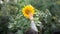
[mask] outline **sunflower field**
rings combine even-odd
[[[30,26],[30,24],[29,15],[27,14],[32,13],[33,17],[33,19],[38,29],[38,34],[53,34],[53,32],[56,32],[54,31],[59,30],[60,33],[60,0],[0,0],[0,34],[24,34],[24,33]],[[28,11],[29,11],[29,12],[28,13]]]

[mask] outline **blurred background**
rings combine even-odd
[[[25,31],[29,28],[30,24],[30,20],[25,18],[22,13],[22,8],[26,5],[32,5],[35,9],[34,17],[34,21],[39,31],[37,32],[40,34],[52,34],[54,31],[59,30],[60,30],[60,0],[0,0],[0,34],[5,34],[9,33],[7,34],[24,34]],[[7,32],[7,33],[6,33],[6,32]]]

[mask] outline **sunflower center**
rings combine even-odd
[[[27,13],[25,14],[29,14],[32,13],[28,10],[24,11]]]

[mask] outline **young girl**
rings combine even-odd
[[[29,16],[30,22],[31,20],[30,27],[26,32],[25,34],[38,34],[38,30],[35,24],[33,18],[33,16],[30,12]]]

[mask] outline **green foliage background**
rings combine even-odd
[[[8,19],[10,19],[8,27],[10,30],[11,31],[15,31],[16,30],[18,31],[14,34],[23,34],[23,32],[25,32],[30,26],[30,20],[25,18],[22,13],[22,8],[26,5],[32,5],[35,9],[34,20],[36,24],[36,26],[37,26],[39,30],[39,34],[50,34],[56,29],[60,29],[60,0],[3,0],[3,3],[0,2],[0,17],[1,15],[5,16],[9,16],[10,18]],[[19,29],[20,27],[21,29],[22,30]],[[41,23],[40,24],[40,22],[41,22]]]

